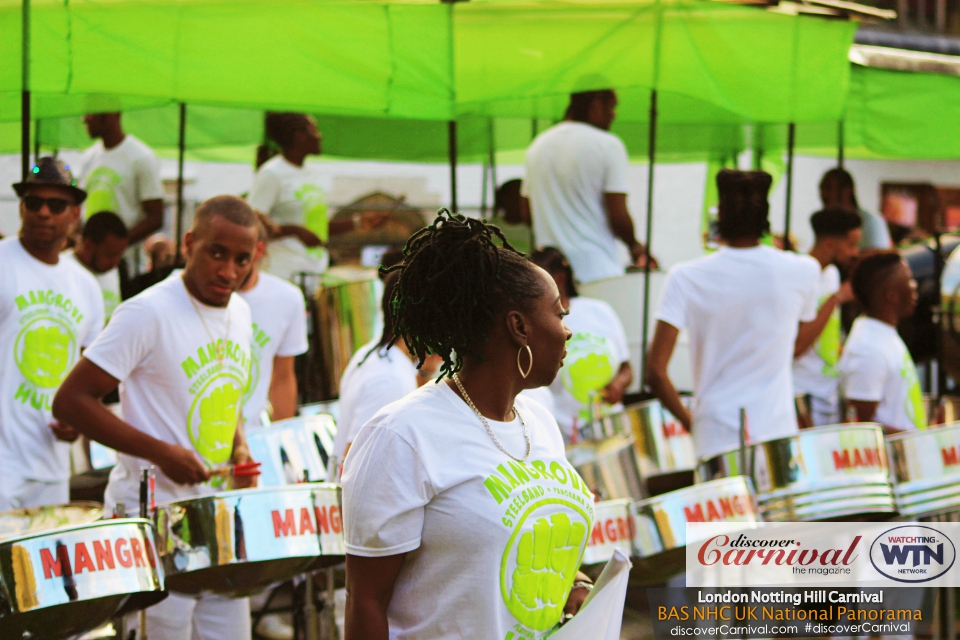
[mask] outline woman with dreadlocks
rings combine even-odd
[[[347,557],[346,639],[355,640],[468,638],[498,640],[508,637],[541,638],[560,621],[567,604],[585,596],[586,586],[574,582],[592,524],[593,496],[564,456],[563,441],[554,418],[539,403],[519,395],[522,390],[549,385],[560,370],[570,332],[562,321],[566,313],[552,277],[508,246],[496,226],[442,211],[434,223],[409,239],[392,303],[394,333],[421,362],[431,352],[442,358],[441,378],[383,409],[359,431],[343,468],[343,507]]]

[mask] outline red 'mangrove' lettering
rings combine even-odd
[[[149,538],[135,537],[89,541],[93,549],[84,541],[75,542],[73,550],[72,563],[68,547],[63,544],[58,544],[53,552],[48,548],[41,548],[39,553],[44,576],[48,579],[107,570],[115,570],[118,562],[121,568],[144,567],[148,565],[156,568],[157,558]]]
[[[850,449],[835,450],[831,452],[835,470],[839,471],[847,469],[851,469],[869,467],[878,467],[881,465],[883,458],[880,452],[877,448],[854,448]]]
[[[61,543],[56,546],[56,558],[47,547],[40,550],[40,556],[45,578],[60,577],[64,575],[70,576],[72,573],[67,547]]]
[[[286,509],[282,518],[278,509],[271,512],[275,537],[281,537],[285,536],[296,535],[296,526],[293,509]]]
[[[944,466],[954,466],[960,464],[960,456],[958,456],[958,451],[956,446],[949,446],[951,447],[941,449],[941,453]]]

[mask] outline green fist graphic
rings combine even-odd
[[[586,404],[590,402],[590,394],[604,388],[614,378],[614,371],[610,360],[607,356],[594,353],[588,353],[568,365],[566,374],[563,381],[573,397],[581,403]]]
[[[580,522],[572,523],[566,513],[559,513],[551,516],[549,520],[540,517],[533,525],[532,530],[521,534],[517,547],[516,566],[513,572],[511,589],[506,604],[512,615],[523,625],[533,630],[548,630],[560,619],[568,592],[574,580],[579,563],[581,546],[587,533],[585,525]]]
[[[64,378],[70,363],[71,355],[70,349],[72,340],[71,335],[58,327],[47,325],[28,330],[22,335],[23,343],[22,354],[18,364],[25,378],[40,388],[56,388]]]
[[[210,462],[216,464],[227,461],[230,457],[239,414],[240,389],[229,383],[224,383],[199,401],[199,423],[196,433],[191,433],[191,438],[197,451]]]

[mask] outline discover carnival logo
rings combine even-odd
[[[956,561],[956,549],[952,541],[939,530],[923,525],[910,524],[889,529],[876,538],[870,548],[869,558],[874,568],[885,577],[903,583],[917,583],[931,581],[947,573]]]

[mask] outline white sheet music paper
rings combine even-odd
[[[578,614],[557,631],[550,636],[550,640],[619,640],[626,592],[631,564],[627,555],[620,549],[616,549],[613,556],[607,563],[595,584],[594,588],[587,597]]]

